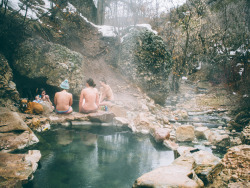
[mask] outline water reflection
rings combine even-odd
[[[71,131],[67,130],[60,129],[58,130],[57,131],[57,136],[56,134],[57,140],[57,144],[62,145],[66,145],[70,144],[73,140],[73,136]]]
[[[132,187],[133,182],[140,176],[145,173],[150,171],[156,167],[169,165],[174,159],[173,151],[163,149],[159,146],[155,147],[151,144],[152,140],[147,136],[139,135],[135,135],[128,131],[124,131],[118,132],[114,131],[109,134],[105,128],[100,128],[96,127],[88,131],[72,130],[60,129],[41,135],[46,143],[50,143],[51,147],[46,148],[38,146],[41,151],[43,156],[41,160],[41,167],[35,174],[34,180],[23,187],[27,187],[97,187],[116,187],[123,188]]]

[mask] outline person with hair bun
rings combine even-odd
[[[91,78],[89,78],[86,82],[86,88],[82,89],[80,96],[79,107],[79,112],[84,113],[90,113],[97,112],[99,104],[99,97],[98,90],[95,88],[96,84],[95,84],[93,79]]]

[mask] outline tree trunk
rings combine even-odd
[[[102,25],[104,24],[105,10],[105,0],[98,0],[97,9],[97,23],[98,25]]]

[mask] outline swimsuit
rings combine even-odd
[[[67,113],[71,108],[70,106],[69,109],[65,111],[59,111],[56,109],[55,108],[56,113],[63,114],[63,113]]]

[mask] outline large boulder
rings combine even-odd
[[[183,147],[184,152],[182,152],[181,156],[174,160],[172,164],[168,166],[158,168],[154,170],[143,175],[136,180],[133,187],[153,187],[157,188],[166,187],[203,187],[203,186],[213,182],[213,180],[221,171],[223,166],[220,159],[209,152],[195,149],[190,147]]]
[[[174,142],[174,141],[166,139],[166,140],[163,141],[163,145],[167,147],[167,148],[176,151],[174,150],[178,150],[176,149],[180,146]]]
[[[31,79],[41,80],[46,80],[46,84],[52,86],[59,87],[60,83],[65,79],[69,79],[70,88],[71,92],[76,95],[79,95],[80,91],[81,91],[84,78],[83,65],[83,56],[76,52],[72,51],[65,47],[58,44],[51,43],[46,41],[41,38],[29,38],[21,44],[15,56],[13,64],[16,70],[20,75],[25,76]]]
[[[208,127],[196,127],[195,130],[195,135],[197,139],[206,139],[206,132],[210,131],[209,130]]]
[[[129,120],[123,117],[114,117],[113,122],[114,125],[119,126],[128,126],[129,122]]]
[[[208,187],[215,187],[236,188],[241,188],[250,187],[249,177],[250,161],[250,146],[248,145],[239,145],[241,146],[236,146],[229,149],[222,160],[222,164],[224,165],[224,169],[222,171],[218,176],[214,178],[214,182]]]
[[[99,111],[96,113],[91,113],[86,116],[88,117],[90,121],[95,122],[104,123],[108,123],[113,122],[113,118],[115,117],[114,113],[110,112],[103,111]]]
[[[145,134],[151,133],[149,132],[154,129],[152,128],[156,128],[155,127],[153,124],[154,120],[155,121],[154,117],[151,117],[149,113],[145,113],[141,112],[134,118],[133,123],[132,131],[133,130],[135,132],[139,132]]]
[[[13,151],[17,149],[22,149],[26,147],[36,143],[40,141],[38,139],[35,135],[31,130],[24,122],[20,116],[15,112],[8,111],[8,109],[4,108],[0,108],[0,152],[4,152]]]
[[[205,151],[201,151],[203,150],[196,152],[191,156],[194,158],[196,165],[195,169],[194,170],[197,175],[204,183],[205,184],[212,183],[214,178],[215,177],[220,173],[223,167],[223,166],[220,159],[212,154],[212,153]]]
[[[223,166],[220,159],[211,153],[207,151],[200,150],[196,148],[190,147],[181,146],[179,147],[178,147],[177,151],[180,156],[180,157],[176,159],[173,163],[174,164],[178,161],[185,161],[189,163],[193,161],[189,159],[191,158],[194,160],[194,164],[192,163],[193,168],[196,174],[203,182],[206,185],[213,182],[214,177],[216,177],[221,171],[223,167]]]
[[[17,90],[16,89],[16,85],[13,81],[13,74],[12,70],[9,65],[8,62],[5,57],[1,54],[0,55],[0,73],[1,71],[0,78],[0,104],[1,106],[10,107],[10,103],[11,105],[13,102],[17,102],[19,99],[19,94]]]
[[[133,186],[133,188],[145,187],[160,188],[167,187],[172,188],[176,187],[191,188],[196,188],[203,187],[203,184],[201,180],[199,180],[195,174],[192,169],[192,166],[188,164],[187,166],[177,164],[173,164],[165,167],[160,167],[154,170],[143,175],[136,180]]]
[[[250,161],[250,146],[248,145],[239,145],[241,146],[237,146],[230,148],[222,160],[223,165],[224,163],[225,168],[223,171],[228,177],[230,181],[249,181],[249,177]]]
[[[227,134],[221,134],[220,132],[216,131],[212,131],[208,138],[208,141],[211,142],[212,145],[214,145],[219,148],[223,149],[227,148],[230,144],[230,136]]]
[[[194,127],[191,125],[184,125],[177,127],[176,132],[176,137],[177,141],[182,141],[180,142],[187,141],[193,141],[195,138]]]
[[[158,103],[165,104],[165,100],[168,89],[168,83],[167,85],[168,76],[171,70],[172,64],[170,56],[164,43],[162,38],[146,28],[140,27],[135,28],[128,28],[130,29],[123,38],[120,50],[121,50],[120,55],[118,62],[118,66],[121,71],[124,75],[128,76],[135,82],[142,87],[145,92]]]
[[[171,130],[167,128],[155,128],[157,129],[153,129],[151,133],[151,134],[154,138],[156,142],[163,142],[165,139],[169,139],[170,138],[170,134]]]
[[[41,155],[40,151],[36,150],[32,150],[27,153],[29,154],[18,154],[0,153],[0,159],[1,157],[0,164],[0,179],[1,179],[0,183],[0,187],[21,187],[22,183],[26,183],[31,179],[32,179],[33,174],[36,170],[38,166],[38,164],[37,164],[41,157]]]

